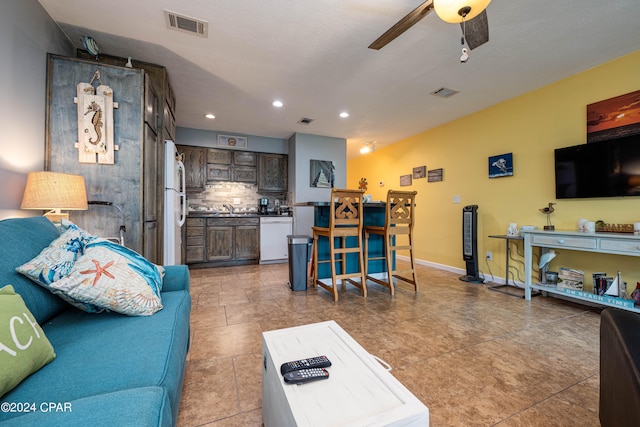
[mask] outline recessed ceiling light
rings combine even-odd
[[[208,114],[207,114],[204,116],[208,119],[215,119],[215,115],[210,113]]]
[[[275,107],[279,108],[283,106],[283,103],[281,101],[277,100],[276,100],[274,101],[273,101],[272,105]]]
[[[342,112],[338,115],[342,118],[346,118],[349,117],[349,113],[347,112]]]

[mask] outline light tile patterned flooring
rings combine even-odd
[[[393,298],[379,285],[369,283],[366,300],[352,285],[342,290],[337,304],[326,290],[310,288],[307,292],[291,292],[288,287],[288,264],[191,270],[193,306],[191,318],[192,332],[178,425],[182,427],[203,426],[261,426],[261,332],[334,319],[366,349],[393,365],[392,373],[430,409],[431,426],[598,426],[599,370],[599,333],[600,317],[598,311],[580,305],[545,297],[536,297],[530,302],[489,290],[487,286],[460,282],[457,274],[426,267],[418,267],[420,293],[399,288]]]

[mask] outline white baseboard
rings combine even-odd
[[[467,271],[464,269],[447,265],[419,259],[415,259],[416,264],[430,267],[454,273],[464,275]],[[490,281],[494,284],[506,284],[506,281],[504,277],[493,276],[493,277],[489,274],[484,274],[484,272],[480,271],[482,277],[484,277],[486,281]],[[397,259],[408,262],[410,262],[410,258],[406,256],[402,255],[396,255]],[[516,286],[524,288],[524,283],[516,281],[516,282],[511,281],[511,283],[515,283]]]

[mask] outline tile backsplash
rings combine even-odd
[[[222,206],[225,204],[232,205],[236,211],[257,211],[259,198],[264,197],[269,198],[269,210],[275,209],[275,199],[279,200],[280,205],[288,205],[290,200],[290,193],[259,193],[257,185],[237,182],[218,182],[207,184],[204,191],[197,193],[188,193],[187,197],[190,210],[207,210],[225,212],[228,210]]]

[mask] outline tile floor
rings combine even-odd
[[[339,303],[334,303],[329,293],[321,289],[293,293],[288,288],[287,264],[192,270],[192,340],[187,365],[178,425],[182,427],[203,426],[261,426],[261,332],[334,319],[366,349],[393,365],[392,373],[430,409],[431,426],[598,426],[599,366],[599,312],[580,305],[545,297],[536,297],[530,302],[489,290],[487,286],[461,282],[455,273],[419,266],[420,293],[399,289],[393,298],[379,285],[369,283],[367,299],[362,298],[358,289],[350,286],[341,291]]]

